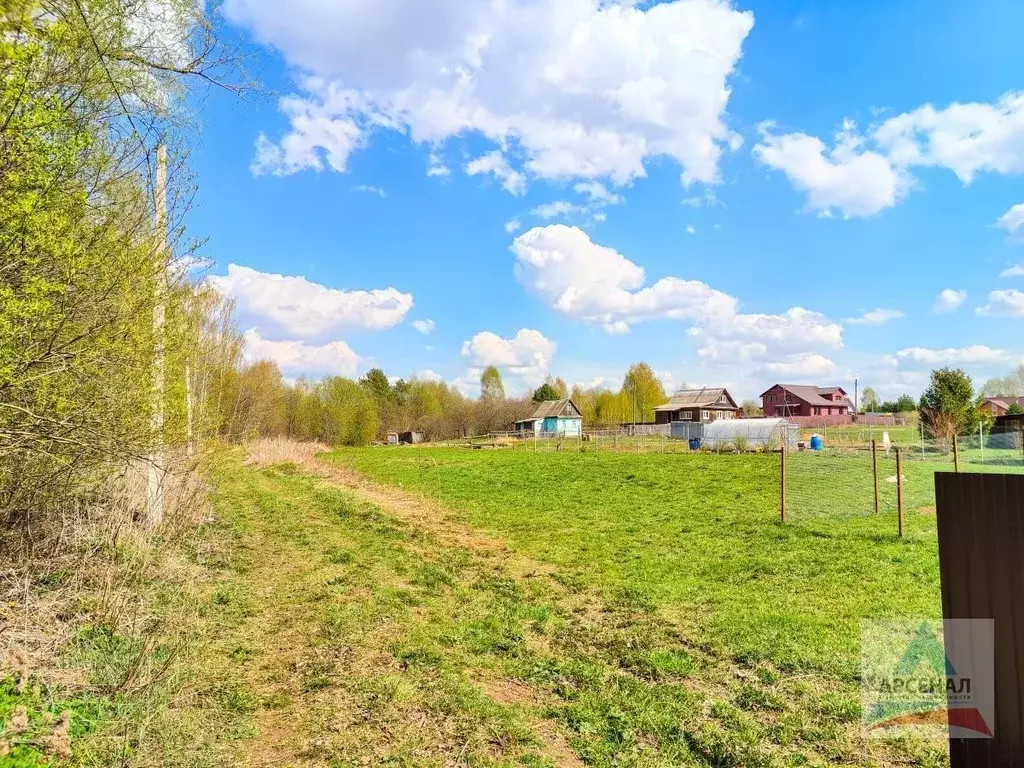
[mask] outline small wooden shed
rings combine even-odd
[[[579,437],[582,433],[582,413],[572,400],[566,399],[539,402],[534,412],[529,418],[516,422],[515,431],[519,433],[526,433],[544,436],[554,436]]]

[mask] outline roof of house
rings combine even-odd
[[[527,420],[531,420],[558,417],[580,418],[580,410],[568,397],[567,399],[546,401],[539,402],[533,414]],[[565,412],[568,406],[573,408],[567,413]]]
[[[821,395],[831,393],[842,389],[838,387],[826,388],[821,388],[809,385],[790,385],[778,384],[761,394],[762,398],[774,389],[779,388],[810,405],[819,406],[828,406],[833,407],[837,405],[836,401],[826,399]],[[844,401],[838,405],[849,405],[848,401]]]
[[[720,405],[719,401],[724,395],[728,401],[730,409],[738,409],[735,401],[725,388],[701,388],[682,390],[675,392],[669,402],[654,409],[656,411],[673,411],[689,407],[706,407]]]
[[[841,387],[837,386],[830,387],[816,387],[818,394],[825,395],[833,394],[836,392],[840,392],[845,395],[847,394],[845,390]]]
[[[983,401],[987,403],[992,403],[1003,409],[1009,409],[1013,404],[1024,406],[1024,397],[1018,396],[999,396],[995,397],[988,397]]]

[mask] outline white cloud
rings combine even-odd
[[[522,224],[519,218],[514,218],[505,223],[505,231],[510,234],[512,234],[518,231],[522,228]]]
[[[1009,267],[999,274],[1001,278],[1005,278],[1024,277],[1024,263]]]
[[[707,207],[724,206],[724,203],[719,200],[713,190],[707,189],[702,194],[685,198],[680,202],[683,205],[696,208],[705,206]]]
[[[632,1],[586,0],[505,0],[496,3],[453,0],[419,3],[360,0],[226,0],[223,9],[228,19],[249,29],[258,41],[281,52],[287,63],[302,74],[302,96],[283,99],[281,106],[291,125],[285,136],[275,143],[262,136],[255,167],[265,172],[286,173],[322,166],[324,155],[332,169],[344,170],[348,156],[379,130],[404,131],[414,142],[436,144],[477,131],[501,147],[516,144],[530,174],[548,179],[609,179],[620,185],[645,174],[644,162],[665,155],[679,164],[683,183],[716,181],[721,152],[739,147],[740,140],[723,119],[730,95],[728,81],[742,53],[743,42],[753,26],[753,13],[737,11],[727,0],[678,0],[643,6]]]
[[[376,195],[382,198],[386,198],[387,194],[385,190],[376,186],[366,185],[358,185],[352,188],[356,191]]]
[[[910,189],[912,181],[883,155],[864,149],[853,124],[847,122],[836,136],[836,146],[829,150],[819,138],[800,133],[774,135],[770,123],[761,125],[762,142],[754,147],[754,152],[765,165],[783,171],[795,187],[808,194],[807,209],[827,216],[838,210],[847,218],[873,215],[896,204]]]
[[[1013,236],[1019,233],[1024,235],[1024,203],[1014,205],[1010,208],[1002,215],[997,219],[997,226],[1008,232]]]
[[[697,319],[716,313],[730,315],[735,311],[735,299],[698,281],[666,277],[645,288],[646,275],[643,269],[614,250],[597,244],[581,229],[564,225],[550,225],[532,229],[516,238],[511,248],[516,257],[515,272],[521,283],[557,311],[590,322],[600,323],[617,332],[623,332],[627,323],[656,318]]]
[[[482,174],[490,174],[503,183],[503,187],[513,195],[520,196],[524,194],[526,190],[527,180],[524,174],[512,169],[505,157],[499,150],[494,150],[471,161],[465,167],[465,172],[471,176]]]
[[[956,311],[967,299],[967,295],[966,291],[947,288],[941,291],[936,298],[933,305],[933,311],[940,313],[947,313]]]
[[[451,175],[451,171],[437,153],[431,152],[428,158],[428,166],[427,175],[430,177],[447,177]]]
[[[691,235],[697,234],[696,233],[696,228],[692,225],[688,225],[686,228],[686,232]]]
[[[873,131],[873,140],[887,153],[894,163],[906,166],[936,166],[952,170],[964,184],[970,183],[979,170],[1007,174],[1024,172],[1024,92],[1009,92],[994,103],[954,103],[940,110],[929,104],[887,120]]]
[[[337,173],[346,172],[349,155],[365,143],[360,126],[352,119],[338,118],[325,103],[289,95],[280,101],[280,109],[288,119],[291,127],[290,132],[278,142],[273,142],[261,132],[256,141],[254,159],[250,167],[254,175],[271,174],[281,176],[308,170],[324,170],[324,162]]]
[[[428,382],[441,382],[444,380],[441,375],[430,369],[425,369],[415,373],[414,377],[416,380]]]
[[[226,276],[209,276],[209,283],[223,295],[235,299],[240,310],[271,321],[294,335],[307,338],[345,327],[379,330],[389,328],[401,323],[413,305],[413,296],[392,288],[368,291],[346,291],[328,288],[300,277],[261,272],[244,266],[229,264]]]
[[[515,239],[511,248],[516,258],[515,271],[518,279],[529,291],[558,312],[590,323],[601,324],[607,333],[628,333],[630,324],[655,319],[674,319],[692,322],[688,333],[703,345],[698,353],[705,361],[720,361],[741,351],[750,359],[771,359],[777,356],[842,347],[842,326],[819,313],[796,306],[778,315],[739,313],[738,300],[699,281],[666,276],[647,286],[645,270],[613,249],[596,244],[581,229],[564,225],[550,225],[529,230]]]
[[[293,375],[303,374],[355,376],[359,359],[355,352],[343,341],[337,341],[319,346],[312,346],[297,340],[272,341],[262,338],[256,329],[250,329],[244,333],[245,355],[249,361],[270,360],[276,363],[283,372]]]
[[[771,123],[762,125],[762,142],[753,149],[765,164],[785,172],[795,187],[808,194],[808,208],[828,216],[835,208],[848,217],[873,215],[901,201],[916,184],[910,170],[917,167],[938,167],[950,170],[966,185],[981,171],[1008,174],[1024,173],[1024,91],[1007,93],[994,103],[954,103],[940,110],[929,104],[888,119],[871,127],[865,136],[857,133],[853,122],[846,120],[831,150],[819,138],[800,133],[773,135]],[[1011,209],[1008,225],[1018,220]]]
[[[770,374],[780,378],[799,381],[807,381],[834,375],[838,366],[830,359],[820,354],[807,353],[809,354],[795,355],[782,360],[767,362],[762,366],[761,371],[765,374]]]
[[[879,326],[898,319],[905,317],[905,313],[898,310],[879,308],[878,309],[867,311],[858,317],[854,318],[848,318],[844,322],[855,325],[866,325]]]
[[[664,389],[668,393],[672,393],[676,391],[675,378],[672,372],[668,371],[654,371],[655,375],[660,381]]]
[[[620,204],[625,200],[622,196],[609,191],[604,184],[594,181],[589,182],[581,182],[575,185],[574,189],[577,193],[586,195],[591,205],[597,207],[608,205],[616,205]]]
[[[489,331],[480,332],[463,344],[462,355],[470,359],[472,364],[476,367],[482,368],[493,365],[514,375],[520,376],[528,383],[539,383],[543,381],[549,369],[551,360],[557,348],[557,344],[538,331],[529,329],[521,329],[513,339],[505,339]]]
[[[561,200],[539,205],[532,210],[531,214],[543,219],[550,219],[565,216],[569,216],[576,213],[582,213],[587,210],[581,206],[577,206],[567,201]]]
[[[1006,359],[1006,353],[1002,350],[994,349],[984,345],[973,345],[965,348],[932,349],[917,347],[904,349],[897,352],[895,357],[901,362],[908,362],[927,365],[952,364],[982,364],[999,362]]]
[[[978,315],[1024,317],[1024,292],[1013,289],[1008,290],[998,290],[990,292],[988,298],[988,303],[976,309]]]
[[[424,335],[429,335],[435,330],[436,326],[435,321],[431,319],[422,319],[411,322],[415,330]]]

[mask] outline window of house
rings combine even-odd
[[[816,416],[820,416],[823,410],[819,407],[815,407],[814,410],[814,415]]]
[[[710,418],[710,412],[705,410],[701,412],[701,416],[702,420],[709,420]]]
[[[765,401],[769,403],[774,402],[774,396],[770,394],[769,394],[765,396]]]
[[[689,411],[684,411],[680,413],[680,419],[687,421],[692,420],[692,413]]]

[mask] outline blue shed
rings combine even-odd
[[[556,400],[539,402],[534,412],[529,418],[516,422],[515,428],[516,432],[523,432],[545,436],[554,436],[579,437],[582,433],[582,416],[580,410],[571,399]]]

